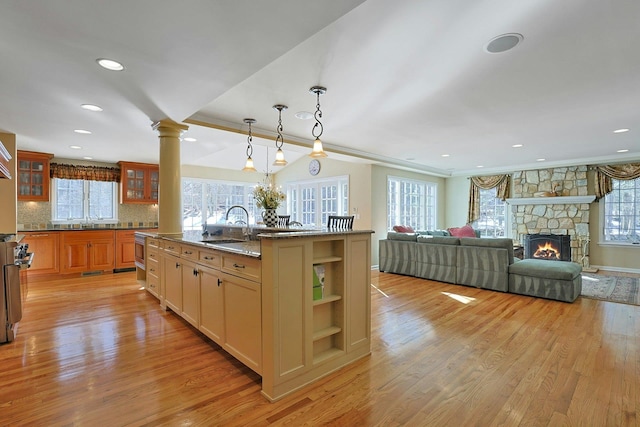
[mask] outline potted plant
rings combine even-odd
[[[278,190],[271,185],[265,185],[259,184],[254,188],[253,193],[257,206],[265,211],[262,214],[263,220],[266,226],[271,227],[276,227],[278,217],[276,210],[280,205],[286,199],[286,195],[282,192]]]

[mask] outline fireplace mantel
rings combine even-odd
[[[512,198],[506,199],[506,203],[510,205],[537,205],[560,204],[581,204],[590,203],[595,200],[595,195],[590,195],[586,196],[569,196],[547,197],[519,198]]]

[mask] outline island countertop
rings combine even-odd
[[[199,230],[190,230],[183,232],[182,237],[167,235],[146,231],[137,232],[148,237],[160,237],[180,243],[185,243],[261,259],[260,239],[287,239],[352,234],[371,234],[375,231],[370,230],[296,229],[256,227],[224,226],[225,230],[220,234],[203,235]],[[252,237],[247,240],[242,235],[243,230],[247,230],[247,234]]]

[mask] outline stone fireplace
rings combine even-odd
[[[513,172],[513,198],[507,200],[511,214],[512,234],[514,241],[525,246],[525,236],[530,234],[563,235],[568,236],[569,244],[569,260],[589,266],[588,253],[585,253],[586,244],[589,240],[589,204],[596,198],[587,194],[587,166],[568,167],[544,169],[528,171]]]

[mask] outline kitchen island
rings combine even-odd
[[[181,316],[243,363],[262,376],[262,393],[269,401],[274,401],[370,353],[370,276],[371,230],[266,230],[253,234],[259,240],[240,242],[225,238],[227,234],[203,237],[200,233],[185,233],[182,238],[147,235],[148,257],[155,254],[159,259],[147,263],[147,270],[153,266],[160,279],[155,294],[163,305]]]

